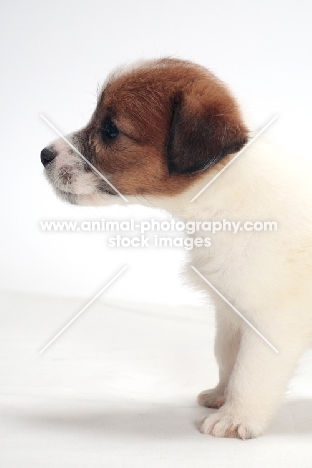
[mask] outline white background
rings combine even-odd
[[[134,213],[146,218],[162,214],[156,212],[113,208],[92,209],[69,206],[57,199],[45,179],[39,158],[41,149],[57,136],[38,116],[42,112],[65,134],[85,124],[95,106],[97,87],[114,67],[137,59],[170,56],[193,60],[211,69],[231,87],[251,117],[256,127],[264,124],[276,113],[280,116],[269,132],[271,138],[306,157],[311,157],[311,3],[307,1],[238,1],[163,1],[64,1],[46,1],[4,2],[1,8],[1,97],[1,169],[0,173],[1,207],[1,288],[45,293],[92,297],[123,265],[129,265],[128,273],[106,292],[106,296],[165,303],[197,302],[200,298],[180,285],[178,274],[183,257],[183,250],[112,250],[107,245],[107,238],[104,234],[42,233],[38,221],[61,219],[113,219],[117,216],[130,218]]]
[[[209,468],[233,466],[310,468],[312,415],[311,400],[311,351],[303,360],[300,373],[291,383],[288,397],[263,437],[246,442],[202,436],[194,427],[194,421],[213,411],[196,406],[196,393],[216,385],[218,372],[213,356],[214,321],[206,307],[188,307],[201,302],[201,298],[182,286],[178,273],[185,254],[180,250],[112,250],[107,245],[107,236],[101,233],[43,233],[38,225],[41,220],[108,219],[138,217],[167,219],[162,212],[136,208],[84,208],[67,205],[58,200],[44,178],[39,151],[57,136],[38,116],[42,112],[65,134],[86,124],[96,103],[97,88],[115,66],[135,60],[169,55],[195,61],[211,69],[230,86],[251,118],[254,128],[262,126],[275,114],[280,115],[268,133],[271,138],[311,160],[311,44],[312,4],[308,1],[183,1],[119,1],[12,1],[1,4],[0,21],[1,101],[0,105],[1,153],[0,187],[1,195],[0,289],[9,290],[0,294],[0,465],[6,468],[78,468],[82,467],[133,468]],[[41,355],[37,352],[126,264],[129,269],[62,336]]]

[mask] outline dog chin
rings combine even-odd
[[[112,204],[112,203],[115,198],[116,197],[112,197],[109,193],[96,192],[89,194],[80,194],[64,191],[58,188],[54,187],[54,190],[58,198],[70,204],[80,206],[100,206]]]
[[[53,187],[54,189],[54,191],[59,199],[61,199],[61,200],[74,205],[78,205],[78,197],[80,197],[76,194],[75,194],[60,190],[59,188]]]

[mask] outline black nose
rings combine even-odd
[[[44,148],[41,152],[41,161],[44,166],[45,166],[56,157],[57,153],[55,150],[47,148]]]

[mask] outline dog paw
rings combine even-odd
[[[208,434],[212,435],[216,437],[233,438],[238,438],[243,440],[253,438],[261,434],[262,431],[258,428],[246,422],[245,423],[243,419],[221,411],[213,414],[207,417],[203,418],[200,422],[199,426],[200,432],[204,434]]]
[[[225,401],[225,396],[216,388],[214,389],[206,390],[202,392],[198,395],[197,400],[198,404],[205,407],[218,409],[224,405]]]

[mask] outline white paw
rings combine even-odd
[[[253,424],[244,421],[244,418],[233,416],[230,412],[224,411],[223,412],[221,408],[220,412],[212,414],[207,417],[203,418],[200,422],[200,431],[204,434],[209,434],[218,437],[234,438],[238,438],[243,440],[256,437],[262,433],[262,429]]]
[[[225,397],[221,391],[217,388],[213,388],[215,389],[206,390],[200,393],[197,398],[199,405],[204,406],[210,408],[214,408],[218,409],[225,404]]]

